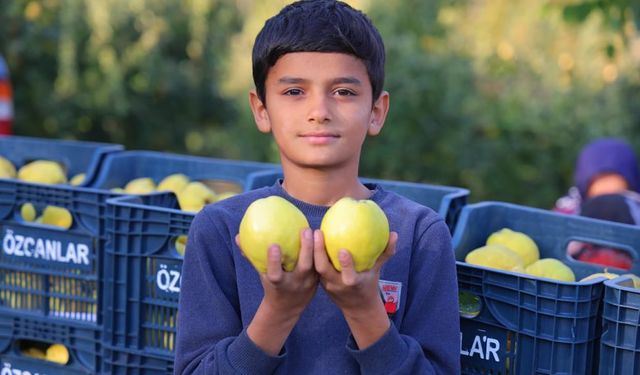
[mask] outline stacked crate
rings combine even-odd
[[[631,272],[640,272],[638,257],[640,249],[640,230],[632,226],[574,216],[569,216],[548,211],[499,202],[483,202],[466,206],[462,211],[453,236],[453,243],[456,255],[461,307],[461,361],[464,374],[510,373],[519,374],[590,374],[598,365],[599,342],[601,330],[601,309],[604,287],[603,278],[580,282],[564,282],[469,264],[463,261],[469,252],[485,244],[489,235],[503,228],[525,233],[538,244],[541,258],[557,258],[574,271],[577,280],[604,269],[600,266],[579,262],[567,255],[567,247],[570,241],[580,241],[611,246],[634,254],[634,266]],[[627,272],[610,267],[609,272],[622,273]]]
[[[87,187],[95,177],[104,159],[108,154],[122,150],[122,146],[98,143],[51,140],[21,137],[0,137],[0,155],[19,168],[33,160],[52,160],[63,166],[68,176],[84,173],[86,178],[80,187],[34,183],[13,179],[0,179],[0,234],[2,238],[2,249],[0,253],[0,361],[4,370],[10,368],[12,373],[51,374],[92,374],[100,371],[102,319],[99,299],[102,288],[102,255],[101,248],[106,240],[104,217],[108,192],[98,192]],[[68,230],[27,221],[22,219],[21,206],[30,203],[38,212],[51,205],[67,209],[74,222]],[[64,365],[36,358],[32,351],[41,353],[52,344],[63,344],[69,352],[69,361]]]

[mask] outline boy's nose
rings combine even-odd
[[[310,101],[310,105],[308,113],[308,122],[319,123],[321,124],[330,121],[331,117],[329,105],[329,98],[322,95],[314,96]]]

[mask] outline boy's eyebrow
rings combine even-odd
[[[360,85],[362,84],[360,80],[354,77],[347,76],[345,77],[339,77],[332,80],[332,84],[349,84]],[[293,77],[285,76],[278,79],[278,83],[283,84],[296,84],[307,83],[309,80],[302,78]]]

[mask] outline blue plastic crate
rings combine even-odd
[[[245,191],[258,179],[263,178],[271,183],[275,181],[274,175],[281,176],[280,167],[274,164],[246,161],[209,158],[149,151],[126,151],[110,155],[106,158],[98,176],[91,186],[102,189],[123,188],[127,182],[139,177],[150,177],[156,184],[169,174],[180,173],[185,174],[192,180],[214,180],[223,184],[230,184],[239,191]]]
[[[602,319],[602,333],[600,345],[600,356],[599,375],[609,375],[636,374],[640,373],[640,289],[633,288],[633,281],[629,277],[624,276],[605,281],[605,289]]]
[[[103,373],[113,375],[173,375],[173,358],[169,359],[162,356],[156,356],[143,352],[131,350],[127,350],[116,347],[105,347],[104,352]]]
[[[122,150],[122,146],[101,143],[55,140],[9,136],[0,138],[0,154],[12,162],[18,168],[31,161],[40,159],[53,160],[63,164],[69,177],[83,172],[87,177],[81,187],[66,185],[50,185],[26,182],[14,179],[0,179],[0,232],[2,243],[0,254],[0,317],[13,316],[72,320],[86,327],[96,327],[99,320],[98,301],[100,266],[99,245],[106,237],[102,217],[106,209],[105,199],[112,194],[87,188],[91,180],[95,178],[106,155]],[[68,230],[22,221],[19,208],[26,203],[31,203],[39,210],[50,205],[62,207],[71,213],[75,224]]]
[[[88,329],[76,328],[66,324],[53,323],[42,319],[23,319],[18,317],[12,318],[4,316],[0,318],[0,373],[14,374],[49,375],[59,374],[64,375],[91,374],[100,373],[102,364],[101,331],[94,329]],[[34,340],[44,344],[51,344],[56,343],[64,345],[69,352],[69,362],[64,365],[27,356],[22,352],[20,346],[21,340]],[[8,368],[12,372],[7,372]]]
[[[454,229],[461,209],[466,205],[468,197],[470,193],[468,189],[456,187],[435,185],[422,183],[388,180],[363,177],[359,180],[363,183],[373,183],[378,184],[388,191],[392,191],[434,210],[443,218],[452,233]],[[278,177],[282,178],[282,174]]]
[[[108,229],[111,239],[106,248],[105,265],[105,289],[104,293],[105,321],[104,328],[106,344],[124,352],[139,351],[173,361],[182,256],[176,251],[175,242],[179,236],[187,235],[195,213],[180,211],[176,196],[171,193],[156,193],[142,196],[125,196],[108,200],[109,216]],[[272,185],[279,176],[279,172],[264,171],[245,176],[244,185],[245,190]]]
[[[461,295],[461,358],[463,373],[472,374],[500,373],[535,374],[589,374],[597,366],[598,342],[600,331],[600,309],[604,287],[603,279],[580,282],[562,282],[468,264],[463,261],[468,252],[485,244],[490,234],[505,227],[526,233],[538,244],[542,258],[557,258],[573,269],[578,280],[590,274],[603,271],[602,267],[576,261],[566,255],[566,246],[571,239],[608,245],[629,251],[634,256],[634,269],[638,268],[638,247],[640,243],[640,229],[631,226],[560,214],[549,211],[498,202],[484,202],[463,207],[452,239],[457,261],[458,284]]]
[[[78,141],[12,136],[0,136],[0,155],[12,162],[17,169],[29,162],[40,159],[56,161],[64,167],[69,178],[81,173],[85,173],[85,180],[78,186],[89,186],[97,174],[102,161],[107,154],[123,150],[123,146],[114,144]]]
[[[392,191],[423,205],[431,208],[443,217],[451,232],[453,232],[460,212],[462,208],[466,204],[469,194],[469,190],[457,187],[443,186],[420,183],[398,181],[366,178],[361,178],[362,183],[374,183],[378,184],[387,190]]]

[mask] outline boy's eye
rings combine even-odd
[[[336,95],[341,96],[355,96],[356,94],[355,92],[349,89],[337,89],[335,92]]]
[[[293,96],[297,96],[302,94],[303,93],[301,89],[293,88],[289,89],[284,92],[284,95]]]

